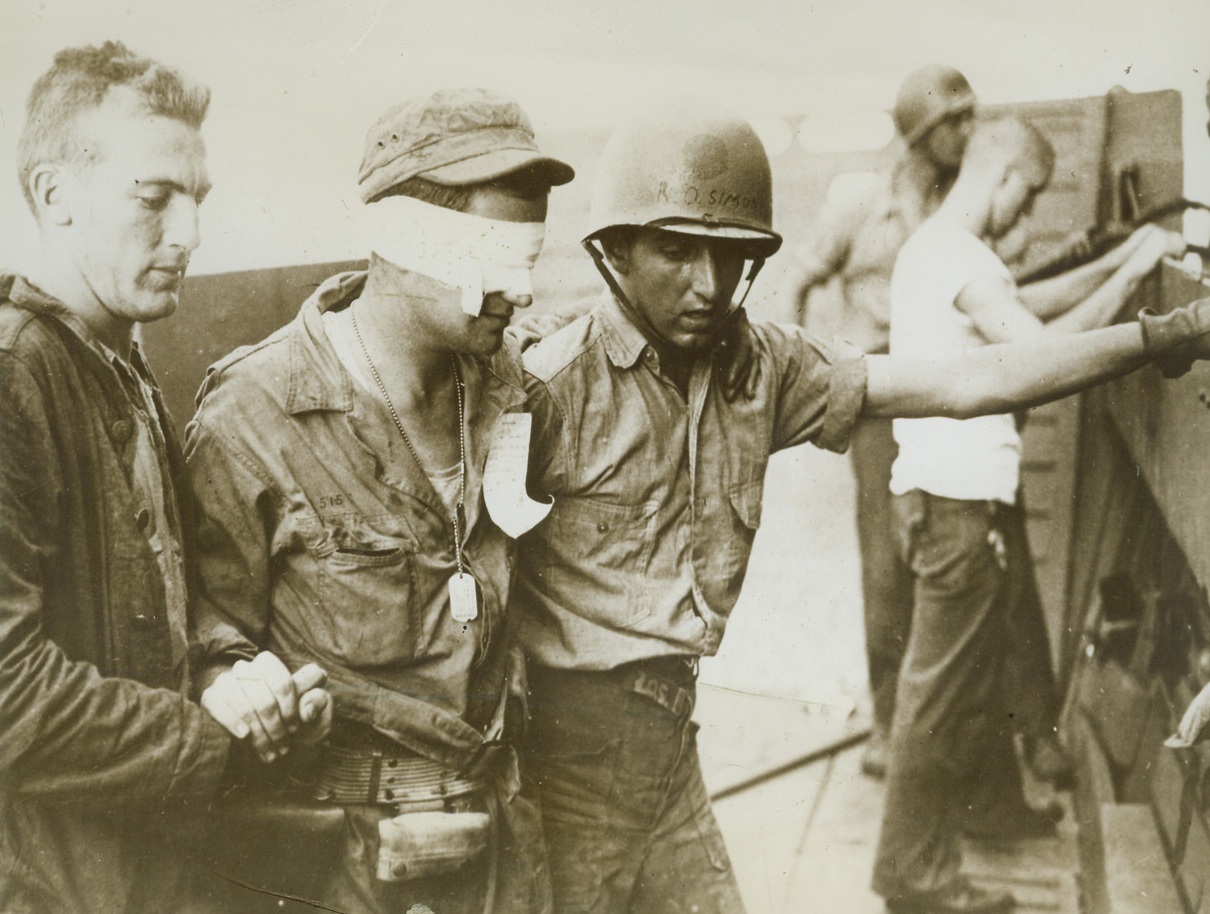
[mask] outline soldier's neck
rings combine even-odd
[[[87,281],[71,263],[58,263],[50,253],[44,251],[28,275],[29,281],[40,290],[56,300],[77,319],[105,346],[126,362],[130,359],[134,330],[134,322],[113,313],[99,298]]]

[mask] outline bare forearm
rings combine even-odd
[[[1082,302],[1046,324],[1047,333],[1076,333],[1107,326],[1121,310],[1127,300],[1135,291],[1143,278],[1149,271],[1148,265],[1136,262],[1132,257],[1127,263],[1116,271]]]
[[[1020,287],[1018,293],[1020,298],[1032,312],[1045,322],[1057,317],[1093,295],[1115,271],[1125,263],[1133,249],[1139,245],[1132,237],[1100,258],[1057,276]]]
[[[1053,400],[1131,371],[1148,362],[1139,325],[1130,323],[1082,334],[1050,337],[985,347],[961,355],[934,360],[913,360],[869,356],[869,377],[864,415],[905,418],[941,416],[963,419],[979,415],[1005,413]]]
[[[815,264],[808,267],[805,273],[800,276],[792,285],[790,299],[793,310],[791,319],[801,326],[805,326],[808,314],[809,300],[812,292],[828,281],[832,271],[821,264]]]

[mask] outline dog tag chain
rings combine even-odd
[[[463,552],[466,530],[464,505],[466,476],[464,385],[456,361],[451,354],[457,399],[459,434],[459,500],[451,517],[457,570],[449,579],[448,586],[451,614],[456,621],[466,623],[477,618],[479,609],[478,583],[465,565]],[[365,345],[357,323],[356,312],[351,310],[352,326],[368,366],[401,437],[419,468],[424,472],[424,466],[404,427]]]

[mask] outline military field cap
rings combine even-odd
[[[565,184],[574,178],[574,170],[562,161],[540,154],[530,121],[518,104],[505,96],[480,88],[451,88],[399,104],[386,111],[368,132],[358,180],[362,200],[368,202],[404,181],[418,176],[439,184],[459,186],[489,181],[525,169],[535,169],[541,179],[553,186]]]

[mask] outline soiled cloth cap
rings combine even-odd
[[[563,161],[542,155],[536,144],[531,123],[518,104],[506,97],[482,88],[442,89],[428,96],[403,102],[386,111],[368,132],[358,180],[362,200],[368,203],[402,182],[418,176],[442,185],[460,186],[487,182],[524,169],[534,169],[538,178],[552,186],[565,184],[574,178],[574,170]]]

